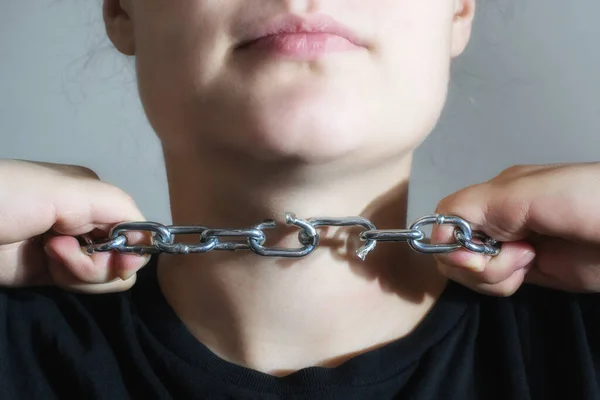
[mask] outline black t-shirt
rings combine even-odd
[[[355,357],[336,368],[307,368],[282,378],[277,378],[232,364],[217,357],[190,334],[164,298],[156,282],[156,258],[138,274],[137,284],[127,292],[104,295],[78,295],[51,288],[0,290],[0,399],[145,399],[412,399],[416,400],[519,399],[600,399],[600,295],[577,295],[525,285],[510,298],[496,298],[479,295],[455,283],[450,283],[434,307],[415,331],[403,339]]]

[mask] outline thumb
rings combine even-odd
[[[525,276],[534,264],[535,254],[533,247],[528,242],[509,242],[503,244],[502,250],[499,255],[494,257],[473,253],[463,248],[451,253],[434,255],[438,262],[438,268],[441,273],[450,279],[481,293],[498,296],[507,296],[515,292],[521,285]]]
[[[83,283],[97,284],[109,282],[117,279],[126,280],[150,261],[150,255],[124,254],[116,252],[110,252],[96,253],[89,255],[82,249],[77,239],[70,236],[48,236],[45,241],[44,250],[49,257],[60,265],[65,269],[75,278]],[[135,233],[127,233],[130,244],[139,244],[144,235],[140,233]],[[129,237],[136,237],[137,239],[129,239]]]

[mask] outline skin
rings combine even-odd
[[[483,293],[504,296],[512,295],[524,281],[559,290],[584,293],[600,293],[600,228],[597,222],[600,217],[598,202],[600,198],[600,162],[566,164],[513,166],[487,182],[466,188],[442,200],[437,207],[437,212],[461,215],[493,237],[506,243],[499,256],[494,258],[462,251],[438,257],[440,271],[450,278]],[[453,234],[446,228],[438,228],[431,234],[434,241],[446,242]]]
[[[149,119],[163,145],[174,224],[241,228],[269,218],[281,221],[285,211],[293,211],[300,217],[361,215],[373,220],[379,229],[406,227],[407,190],[413,153],[435,124],[445,101],[451,60],[462,52],[469,40],[475,1],[460,0],[392,1],[230,1],[104,0],[106,31],[118,50],[136,60],[141,99]],[[506,241],[499,256],[491,258],[462,251],[435,257],[417,254],[404,245],[379,245],[364,263],[353,256],[356,232],[345,228],[323,230],[321,245],[310,257],[299,259],[262,258],[248,252],[215,252],[199,255],[162,255],[159,261],[159,282],[166,298],[191,332],[222,359],[278,376],[312,365],[335,366],[353,356],[410,334],[435,303],[450,278],[488,295],[506,296],[515,292],[524,280],[558,289],[596,293],[600,287],[600,230],[589,222],[600,219],[599,163],[566,165],[513,167],[487,182],[469,187],[443,199],[435,212],[461,216],[496,239]],[[30,224],[18,224],[18,218],[5,218],[0,233],[0,261],[5,272],[0,282],[10,286],[49,282],[71,290],[98,292],[123,290],[135,283],[135,272],[148,261],[135,256],[115,254],[82,255],[76,240],[69,236],[97,229],[104,231],[114,222],[144,219],[127,195],[98,180],[91,171],[77,167],[14,161],[0,162],[0,187],[20,187],[29,179],[28,190],[11,191],[11,202],[0,196],[0,208],[6,216],[26,215],[34,208],[38,213]],[[368,44],[364,50],[327,55],[313,62],[292,62],[254,54],[248,57],[235,50],[248,23],[286,12],[299,14],[328,13],[359,32]],[[297,230],[282,226],[268,233],[271,246],[297,247]],[[438,226],[432,233],[433,243],[453,242],[451,230]],[[24,257],[25,252],[47,260],[40,272],[35,270],[37,263]],[[131,241],[144,242],[143,235],[132,235]]]
[[[467,0],[390,1],[228,1],[106,0],[104,8],[108,36],[122,53],[135,56],[140,95],[149,120],[163,144],[174,225],[201,223],[213,227],[250,226],[266,218],[282,222],[285,211],[294,211],[299,217],[359,215],[372,219],[379,228],[405,226],[407,190],[413,150],[424,140],[437,121],[446,98],[451,59],[460,54],[468,43],[475,4]],[[446,279],[436,269],[432,258],[412,255],[406,246],[382,246],[364,263],[351,255],[356,243],[345,229],[331,229],[323,234],[323,247],[304,260],[261,259],[250,253],[167,256],[159,260],[159,281],[167,299],[192,333],[223,359],[279,376],[309,365],[335,366],[358,352],[384,344],[409,333],[427,313],[445,286]],[[243,28],[284,13],[304,14],[327,13],[356,31],[367,44],[364,49],[328,55],[311,62],[288,61],[255,53],[248,55],[235,49],[247,36]],[[297,230],[283,227],[271,234],[273,246],[297,247]]]

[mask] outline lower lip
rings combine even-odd
[[[275,55],[290,59],[308,61],[317,59],[327,54],[355,50],[360,49],[361,47],[338,35],[323,33],[293,33],[289,34],[279,34],[267,36],[254,41],[243,46],[243,49],[254,50],[258,50]]]

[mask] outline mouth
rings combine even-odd
[[[266,23],[249,30],[244,39],[235,49],[242,51],[259,51],[264,54],[299,60],[313,60],[330,53],[363,49],[367,48],[365,41],[355,32],[326,15],[321,14],[305,18],[294,15],[287,15],[273,19]]]

